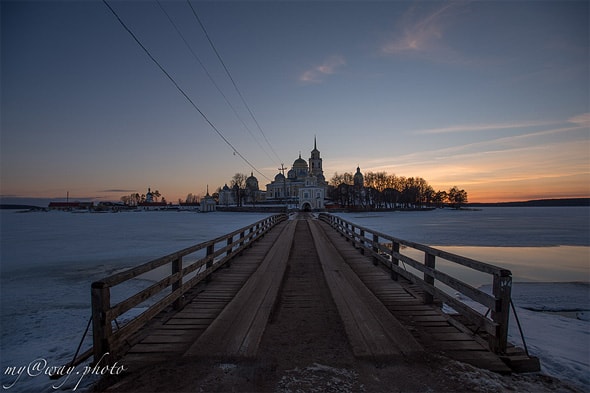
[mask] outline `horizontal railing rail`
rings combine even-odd
[[[169,306],[179,309],[183,307],[182,298],[184,294],[219,268],[229,264],[231,260],[277,224],[287,219],[287,214],[276,214],[225,235],[184,249],[92,283],[91,292],[93,332],[93,352],[95,363],[107,353],[116,354],[130,337],[154,317]],[[111,304],[112,289],[117,286],[166,266],[170,269],[165,276],[146,288],[115,304]],[[117,319],[134,308],[150,299],[154,302],[143,312],[120,325]],[[186,257],[192,254],[196,261],[189,261]],[[169,287],[170,293],[162,292]],[[186,282],[182,279],[191,276]],[[164,296],[157,300],[156,296]]]
[[[491,350],[497,353],[506,353],[512,280],[511,272],[506,269],[434,248],[388,235],[353,223],[331,214],[321,213],[319,218],[329,224],[363,253],[368,252],[372,257],[375,265],[381,263],[391,270],[392,279],[397,280],[401,276],[420,287],[424,292],[424,303],[433,303],[435,297],[441,300],[457,311],[478,329],[483,329],[488,335],[488,344]],[[484,292],[448,274],[436,269],[436,257],[492,276],[492,295]],[[468,297],[488,309],[487,313],[483,314],[435,286],[436,280]],[[424,262],[417,261],[409,256],[399,253],[402,246],[410,248],[424,253]],[[406,264],[422,274],[421,276],[405,269]],[[400,260],[405,267],[399,267]]]

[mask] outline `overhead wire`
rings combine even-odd
[[[266,149],[261,145],[259,141],[254,135],[246,123],[241,117],[235,108],[223,92],[210,73],[207,68],[195,52],[170,15],[165,9],[162,4],[160,0],[156,0],[156,1],[160,8],[174,28],[177,33],[181,38],[188,49],[201,67],[211,82],[224,99],[233,112],[234,114],[248,132],[252,138],[271,161],[274,161],[274,158],[272,158]]]
[[[172,83],[176,88],[185,98],[201,116],[218,135],[233,151],[234,155],[237,155],[256,172],[264,177],[268,180],[271,180],[256,168],[250,161],[243,156],[240,152],[223,134],[209,119],[205,114],[179,85],[176,81],[157,60],[141,42],[138,38],[119,16],[106,0],[102,0],[103,2],[123,27],[131,36],[134,40],[143,50],[152,61]]]
[[[212,49],[216,55],[218,59],[222,65],[228,77],[232,83],[236,91],[244,105],[247,109],[250,115],[263,137],[266,142],[280,163],[282,161],[271,144],[263,130],[246,101],[243,95],[237,85],[229,70],[215,46],[204,25],[200,19],[195,9],[191,3],[190,0],[186,0],[192,11],[197,21],[204,33]]]

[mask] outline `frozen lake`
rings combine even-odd
[[[70,361],[90,317],[90,283],[121,269],[131,267],[191,245],[205,241],[252,223],[268,215],[253,213],[134,212],[94,214],[86,213],[81,214],[54,212],[18,213],[13,211],[0,211],[0,264],[1,323],[0,364],[3,385],[10,386],[16,378],[5,374],[7,367],[24,366],[41,357],[51,365],[57,366]],[[528,208],[484,208],[479,211],[438,210],[429,212],[404,212],[339,214],[343,218],[397,237],[423,243],[510,269],[513,273],[514,281],[534,284],[521,290],[515,284],[514,303],[526,302],[523,319],[532,326],[524,332],[538,342],[528,345],[543,352],[544,371],[572,380],[582,386],[588,386],[590,341],[588,321],[537,312],[550,302],[552,311],[576,309],[581,315],[589,310],[590,208]],[[32,377],[24,375],[10,389],[14,391],[53,391],[52,382],[42,376]],[[586,344],[577,346],[566,354],[550,351],[552,338]],[[475,285],[487,284],[476,277],[462,277]],[[557,293],[573,295],[556,297]],[[91,345],[88,337],[84,347]],[[580,286],[569,282],[584,282]],[[555,346],[567,345],[560,341]]]

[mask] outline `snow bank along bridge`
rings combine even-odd
[[[94,356],[95,363],[108,354],[128,364],[158,361],[184,356],[207,356],[255,358],[265,330],[278,307],[308,307],[310,302],[334,301],[354,357],[380,359],[408,356],[423,351],[443,352],[448,357],[498,372],[533,371],[539,364],[506,340],[511,302],[511,271],[378,232],[328,214],[315,215],[300,213],[289,217],[284,214],[274,215],[211,241],[204,242],[92,283],[92,306],[93,347],[78,359]],[[494,293],[485,293],[438,269],[436,261],[441,259],[464,268],[490,274]],[[316,263],[315,280],[301,279],[295,287],[285,288],[287,277],[295,275],[293,259],[298,257],[305,271]],[[480,304],[486,313],[478,312],[439,288],[441,283]],[[331,299],[312,298],[310,285],[316,285],[323,272],[321,283],[329,288]],[[129,284],[147,283],[144,288],[128,298]],[[441,308],[444,302],[458,313],[442,313]],[[411,255],[423,254],[423,263]]]

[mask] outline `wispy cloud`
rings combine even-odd
[[[498,123],[480,124],[457,125],[438,128],[419,130],[412,132],[416,134],[442,134],[447,133],[470,132],[474,132],[490,130],[511,129],[517,129],[558,124],[558,122],[552,121],[523,121],[519,122]]]
[[[466,2],[449,2],[444,3],[435,10],[427,14],[420,14],[414,6],[405,14],[399,24],[401,27],[394,37],[381,47],[381,52],[386,55],[418,55],[435,61],[447,63],[465,63],[469,61],[449,46],[444,39],[445,32],[452,23],[453,18]]]
[[[96,192],[105,193],[119,193],[132,192],[136,192],[136,190],[130,189],[106,189],[104,190],[99,190]]]
[[[347,64],[345,60],[341,55],[336,55],[328,58],[321,64],[312,68],[312,69],[306,71],[299,77],[300,81],[307,83],[319,83],[323,82],[325,76],[330,75],[335,73],[337,69]]]
[[[590,113],[586,113],[575,116],[574,116],[568,119],[568,122],[579,125],[580,126],[590,128]]]

